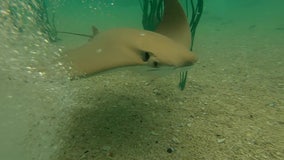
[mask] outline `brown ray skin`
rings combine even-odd
[[[191,34],[189,24],[187,18],[183,9],[178,0],[164,0],[164,15],[161,22],[158,26],[156,30],[156,32],[162,34],[187,47],[190,48],[191,42]]]
[[[64,61],[71,66],[70,73],[72,77],[88,76],[121,67],[143,65],[147,65],[151,67],[170,66],[174,67],[191,66],[196,60],[195,55],[190,52],[187,47],[184,46],[163,35],[154,32],[142,30],[126,28],[121,28],[119,29],[114,29],[100,33],[93,38],[90,42],[78,48],[65,52]],[[149,59],[145,60],[145,53],[149,53]]]

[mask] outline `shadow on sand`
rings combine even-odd
[[[128,158],[147,157],[144,153],[148,153],[160,151],[167,155],[166,150],[170,142],[165,141],[159,136],[171,135],[171,129],[167,128],[170,122],[169,118],[172,116],[170,106],[167,106],[166,102],[162,102],[163,96],[159,101],[154,95],[152,100],[148,98],[152,96],[141,97],[142,93],[139,98],[134,95],[129,93],[114,93],[110,91],[103,91],[97,98],[89,97],[84,97],[80,100],[84,103],[72,112],[70,120],[69,120],[65,130],[58,136],[62,145],[56,159],[64,160],[65,159],[71,160],[72,159],[104,159],[112,157],[124,159],[125,158],[130,159]]]

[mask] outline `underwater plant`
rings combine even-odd
[[[47,8],[47,4],[46,0],[29,0],[28,3],[30,6],[34,13],[34,17],[37,24],[40,28],[40,31],[46,35],[51,42],[55,42],[58,41],[56,28],[54,22],[54,15],[53,13],[52,20],[50,21]]]
[[[163,9],[164,4],[164,0],[139,0],[141,8],[143,12],[143,16],[142,20],[143,28],[147,30],[154,31],[158,25],[161,21],[163,16],[164,8]]]
[[[54,23],[54,15],[50,21],[50,17],[49,19],[47,4],[48,0],[25,0],[21,1],[15,0],[2,0],[0,3],[1,18],[4,22],[0,24],[2,25],[6,25],[6,26],[10,25],[9,29],[13,32],[11,33],[24,32],[34,31],[36,30],[40,32],[33,32],[35,33],[39,33],[47,37],[47,39],[48,39],[53,42],[57,40],[57,36],[56,29]]]
[[[141,8],[143,13],[142,18],[142,22],[144,29],[152,31],[155,31],[158,25],[161,21],[164,13],[164,0],[139,0]],[[196,29],[202,14],[203,10],[203,0],[184,0],[185,2],[186,15],[189,17],[189,12],[191,9],[191,19],[189,23],[190,27],[191,35],[191,44],[189,47],[192,52],[195,33]],[[184,71],[180,73],[180,77],[179,88],[182,90],[184,90],[186,84],[187,78],[187,71]],[[190,7],[189,5],[190,2]]]

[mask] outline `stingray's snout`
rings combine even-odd
[[[183,66],[190,66],[197,62],[198,58],[197,57],[194,53],[191,53],[187,55],[187,56],[183,61],[182,67]]]

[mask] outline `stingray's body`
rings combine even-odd
[[[189,28],[186,17],[178,1],[176,0],[165,0],[165,13],[162,21],[156,31],[157,33],[149,31],[125,28],[118,29],[114,29],[97,34],[90,42],[78,48],[71,50],[66,53],[65,60],[69,64],[71,69],[70,72],[72,77],[88,76],[119,68],[139,66],[147,66],[153,68],[159,68],[163,66],[168,66],[172,68],[184,67],[191,66],[196,60],[195,55],[188,50],[191,39]]]
[[[87,76],[99,73],[120,67],[133,66],[148,66],[154,68],[158,68],[164,66],[180,67],[185,66],[190,66],[196,61],[196,57],[184,46],[163,35],[153,32],[143,30],[124,28],[119,29],[115,29],[99,33],[88,43],[78,48],[68,51],[66,55],[67,62],[70,62],[72,76]]]

